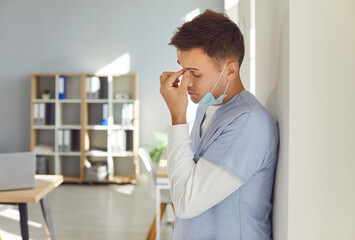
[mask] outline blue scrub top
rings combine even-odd
[[[181,219],[176,217],[171,239],[176,240],[184,239],[189,240],[230,240],[265,240],[272,239],[270,214],[272,209],[271,199],[275,168],[277,159],[279,136],[277,123],[267,111],[249,91],[244,90],[217,109],[206,129],[204,135],[200,135],[202,125],[208,105],[198,105],[195,122],[191,134],[191,147],[194,154],[194,160],[196,164],[200,158],[221,166],[240,179],[244,184],[238,189],[216,205],[199,215],[189,219]]]

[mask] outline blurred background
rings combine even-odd
[[[33,73],[79,73],[114,74],[137,73],[139,77],[139,95],[140,109],[139,146],[146,147],[156,143],[155,133],[165,133],[170,123],[169,112],[159,92],[159,76],[164,71],[178,71],[180,66],[176,63],[176,48],[167,45],[177,27],[207,9],[228,14],[239,26],[245,38],[246,52],[241,71],[243,85],[259,99],[279,123],[281,140],[274,192],[273,229],[274,240],[310,239],[355,239],[354,219],[355,153],[355,83],[354,74],[355,52],[355,2],[351,0],[326,1],[314,0],[188,0],[155,0],[151,1],[135,0],[109,0],[101,1],[89,0],[63,1],[47,0],[0,0],[0,153],[30,151],[30,78]],[[143,224],[135,227],[144,237],[154,215],[154,199],[150,199],[146,209],[152,208]],[[140,159],[140,174],[146,183],[147,171]],[[195,106],[192,102],[189,106],[189,122],[193,122]],[[59,198],[62,190],[60,186],[54,194]],[[164,237],[168,238],[171,228],[166,228]],[[0,217],[0,229],[6,230]],[[142,190],[143,198],[148,195],[148,191]],[[142,239],[127,235],[127,239]],[[90,239],[85,237],[72,238],[61,239]],[[137,204],[133,200],[125,204]],[[53,206],[58,212],[61,206]],[[100,239],[114,239],[108,236]],[[143,183],[144,189],[149,185]]]

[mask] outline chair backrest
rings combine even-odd
[[[139,148],[138,150],[138,154],[139,156],[142,160],[149,174],[149,192],[152,197],[155,198],[156,194],[156,177],[157,165],[153,163],[151,158],[148,152],[145,148]],[[161,194],[160,198],[161,202],[166,203],[171,203],[172,201],[171,202],[170,190],[168,189],[163,189],[162,191],[161,189]]]
[[[138,154],[142,160],[145,166],[146,170],[150,173],[154,174],[154,178],[155,177],[156,171],[155,167],[150,156],[148,152],[145,148],[140,147],[138,150]]]
[[[145,148],[140,147],[138,150],[138,154],[141,159],[143,162],[149,174],[149,179],[150,195],[153,197],[155,197],[156,179],[156,168],[153,163],[151,158],[148,152]]]

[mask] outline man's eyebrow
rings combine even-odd
[[[186,70],[200,71],[196,68],[190,67],[189,67],[187,68],[183,68]],[[180,65],[181,65],[178,60],[177,59],[177,63]]]

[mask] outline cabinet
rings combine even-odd
[[[138,74],[108,75],[82,74],[32,74],[31,79],[30,149],[37,154],[37,162],[42,170],[49,174],[63,174],[65,182],[74,182],[101,181],[109,183],[135,183],[139,172],[139,164],[137,152],[139,141],[139,113]],[[97,179],[93,179],[91,175],[99,174],[98,169],[105,169]],[[49,92],[50,98],[41,97],[44,92]]]

